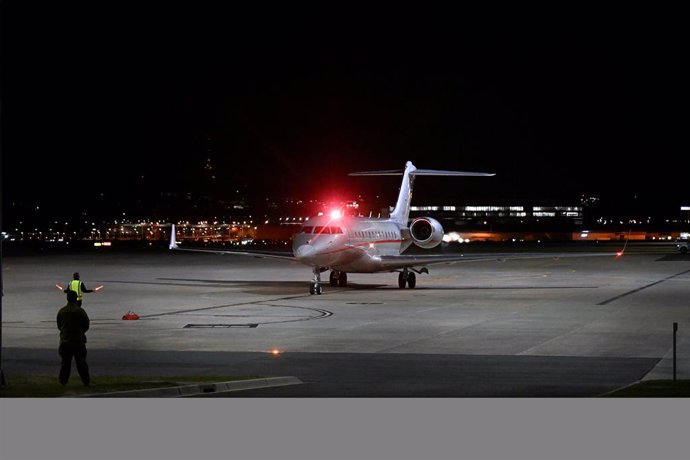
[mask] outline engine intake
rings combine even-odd
[[[443,229],[440,223],[435,219],[428,217],[422,217],[414,220],[410,226],[410,234],[414,244],[422,248],[427,249],[435,247],[442,242],[443,236]]]

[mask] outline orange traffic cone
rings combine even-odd
[[[122,318],[122,320],[136,320],[140,319],[139,315],[130,310]]]

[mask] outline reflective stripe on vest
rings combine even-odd
[[[81,301],[83,298],[83,294],[81,290],[81,281],[79,280],[72,280],[69,285],[69,289],[77,293],[77,301]]]

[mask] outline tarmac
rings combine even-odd
[[[295,263],[245,257],[159,251],[119,251],[104,248],[100,251],[3,257],[2,368],[10,383],[13,373],[58,373],[56,314],[66,300],[55,284],[65,284],[77,270],[88,288],[104,285],[98,293],[85,294],[84,305],[91,319],[88,341],[88,359],[95,384],[99,375],[241,375],[262,376],[251,389],[222,384],[156,392],[111,395],[115,397],[199,396],[204,397],[593,397],[646,379],[670,379],[673,375],[673,323],[677,323],[676,378],[690,379],[690,256],[680,256],[670,247],[630,244],[624,257],[551,258],[502,262],[490,261],[430,266],[430,274],[419,276],[416,290],[397,288],[397,273],[350,274],[348,288],[324,286],[324,295],[308,295],[309,268]],[[121,320],[131,310],[141,317],[135,321]]]
[[[280,386],[293,385],[303,383],[295,377],[272,377],[274,378],[251,379],[236,381],[183,385],[177,386],[101,393],[96,393],[81,395],[78,397],[103,398],[127,398],[138,397],[147,398],[170,397],[186,397],[200,395],[207,395],[215,393],[224,393],[236,391],[243,391],[257,389],[270,388]]]

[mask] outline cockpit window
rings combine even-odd
[[[299,233],[308,234],[342,234],[343,232],[341,227],[335,226],[303,226]]]

